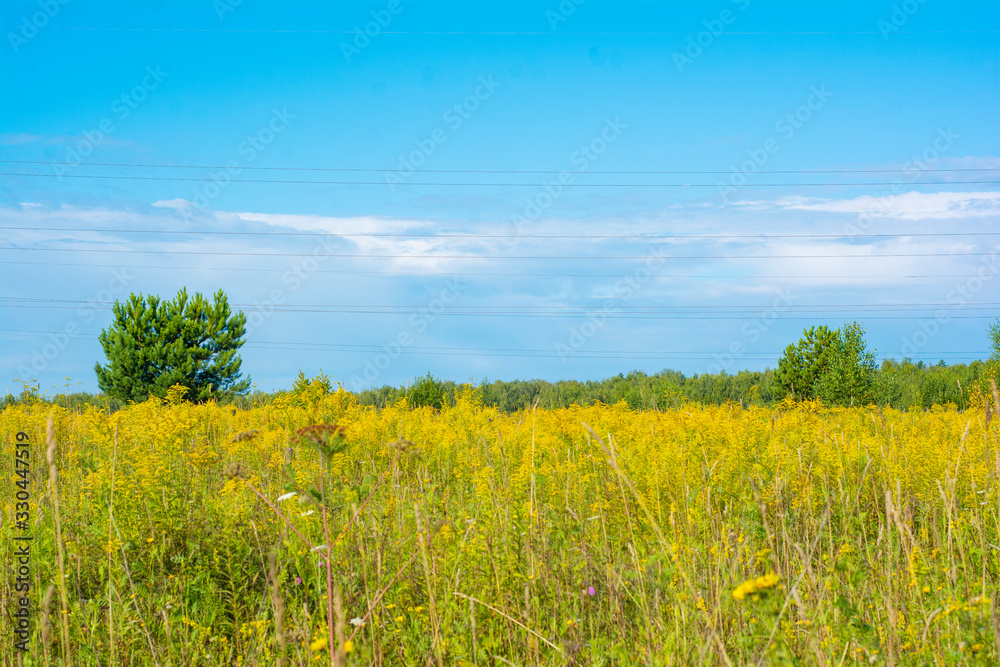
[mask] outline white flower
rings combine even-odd
[[[360,626],[364,624],[364,620],[359,617],[357,617],[350,619],[350,623],[355,626]]]
[[[314,510],[309,510],[299,515],[302,517],[308,516],[314,513]]]
[[[296,496],[298,494],[294,492],[290,492],[282,495],[277,498],[277,502],[282,502]]]

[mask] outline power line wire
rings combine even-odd
[[[177,177],[112,175],[0,173],[0,176],[18,177],[68,178],[124,180],[216,182],[212,177]],[[762,187],[859,187],[900,185],[898,182],[845,182],[843,183],[765,183],[723,184],[727,187],[741,188]],[[293,184],[384,186],[390,185],[387,181],[324,181],[268,179],[245,179],[227,178],[223,183]],[[718,183],[560,183],[560,187],[635,187],[639,188],[646,187],[719,187]],[[406,186],[483,187],[542,187],[540,183],[509,183],[431,182],[416,182],[402,181],[393,185]],[[912,185],[1000,185],[1000,181],[938,181],[936,182],[916,182]]]
[[[315,237],[332,236],[351,238],[435,238],[480,239],[568,239],[575,240],[602,239],[666,240],[703,239],[749,239],[756,240],[779,239],[897,238],[918,237],[988,236],[1000,236],[1000,231],[990,232],[930,232],[854,234],[679,234],[577,235],[563,234],[541,235],[498,234],[418,233],[295,232],[263,231],[169,230],[104,228],[91,229],[67,227],[30,227],[0,226],[0,230],[23,231],[42,231],[149,234],[190,235]]]
[[[423,346],[410,346],[403,349],[406,354],[429,355],[546,358],[559,356],[555,349],[521,348],[466,348]],[[574,352],[573,357],[584,359],[691,359],[708,360],[717,358],[708,351],[676,350],[641,351],[629,350],[593,350]],[[300,350],[311,347],[315,351],[366,353],[382,353],[386,351],[384,346],[365,344],[299,343],[288,341],[247,341],[243,346],[262,349]],[[0,329],[0,336],[11,338],[28,338],[67,334],[57,331]],[[967,357],[989,355],[986,351],[940,351],[932,355],[928,353],[927,358],[942,358],[942,355]],[[766,358],[778,358],[782,351],[770,352],[744,352],[741,357]],[[98,340],[97,334],[77,333],[73,336]]]
[[[392,31],[382,30],[378,35],[409,36],[610,36],[694,36],[696,31],[488,31],[467,31],[463,30],[447,31]],[[135,27],[95,26],[53,26],[48,30],[130,32],[175,32],[220,33],[299,34],[326,34],[357,35],[356,30],[314,29],[251,29]],[[725,35],[736,36],[821,35],[885,35],[880,31],[726,31]],[[990,34],[1000,32],[1000,30],[982,29],[968,30],[897,30],[895,34]]]
[[[485,260],[634,260],[638,259],[689,260],[719,259],[740,260],[837,258],[876,259],[892,257],[927,257],[988,256],[996,253],[990,252],[911,253],[886,253],[866,255],[854,254],[809,254],[741,256],[729,255],[694,255],[672,256],[637,255],[593,256],[558,255],[493,255],[485,256],[432,254],[424,255],[402,254],[379,254],[323,253],[322,258],[384,259],[438,260],[445,259],[478,261]],[[59,252],[190,255],[270,257],[310,257],[311,253],[271,253],[163,250],[138,249],[134,250],[98,248],[39,248],[1,247],[0,251]]]
[[[835,173],[929,173],[988,172],[1000,171],[1000,167],[976,168],[904,169],[825,169],[803,170],[758,170],[753,174],[812,174]],[[733,171],[691,170],[614,170],[606,171],[588,170],[577,175],[597,174],[604,175],[730,175]],[[391,169],[340,167],[285,167],[251,166],[240,166],[240,170],[285,171],[317,171],[367,173],[382,173],[395,171]],[[224,166],[136,163],[73,163],[73,167],[95,167],[158,168],[181,169],[228,169]],[[558,175],[566,170],[511,170],[457,169],[444,170],[434,169],[419,169],[420,173],[432,173],[455,174],[459,173],[482,174],[519,174]],[[64,161],[0,160],[0,163],[19,164],[67,165]]]
[[[590,312],[584,311],[555,313],[495,312],[472,312],[444,309],[432,315],[436,318],[443,317],[515,318],[576,319],[598,317],[602,319],[670,320],[696,321],[701,320],[734,320],[745,321],[766,312],[766,306],[737,315],[713,313],[707,315],[697,311],[635,314],[631,315],[602,311],[594,307]],[[277,312],[286,313],[343,314],[384,315],[407,315],[431,314],[430,308],[425,306],[421,309],[389,310],[355,309],[284,308]],[[841,320],[861,312],[892,312],[882,309],[869,311],[851,310],[831,310],[797,311],[801,313],[813,312],[810,317],[781,315],[781,320],[788,321]],[[0,304],[0,308],[43,309],[68,310],[85,308],[82,305],[23,304]],[[960,319],[995,319],[995,308],[984,308],[974,307],[963,310],[989,310],[991,315],[949,315],[949,320]],[[906,315],[865,317],[865,320],[913,320],[915,315]],[[111,306],[92,305],[86,306],[89,310],[111,310]],[[935,309],[922,309],[912,308],[905,312],[935,312]],[[835,316],[824,313],[841,313]]]
[[[13,265],[99,268],[113,270],[135,268],[140,269],[198,271],[226,271],[292,273],[294,269],[284,268],[192,266],[152,265],[74,263],[19,261],[4,261],[3,266]],[[857,274],[790,275],[774,274],[706,274],[698,275],[665,274],[657,273],[656,277],[678,280],[721,279],[832,279],[859,278]],[[462,271],[460,277],[568,278],[622,278],[622,273],[572,273],[498,272],[468,272]],[[362,275],[384,277],[445,278],[453,275],[444,273],[420,273],[396,270],[384,271],[365,271],[345,269],[317,269],[306,273],[313,274]],[[915,279],[968,278],[966,274],[898,274],[886,275],[864,275],[864,279]]]
[[[958,304],[948,301],[941,302],[903,302],[844,304],[788,304],[785,309],[842,308],[883,308],[940,307],[960,309],[971,307],[991,307],[1000,306],[1000,302],[965,302]],[[418,309],[426,304],[274,304],[275,308],[397,308]],[[7,301],[36,303],[94,304],[110,306],[115,302],[107,301],[93,301],[77,299],[59,299],[36,297],[0,297],[0,302]],[[753,307],[745,304],[712,304],[714,305],[644,306],[616,306],[620,309],[644,309],[683,308],[700,310],[723,309],[745,309]],[[553,304],[534,306],[485,305],[481,306],[464,305],[463,308],[475,308],[508,309],[512,308],[533,309],[568,308],[593,309],[593,305],[575,306],[564,304]],[[257,304],[245,303],[231,303],[236,307],[256,307]]]

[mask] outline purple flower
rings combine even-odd
[[[298,585],[302,583],[302,579],[300,577],[296,576],[295,580],[295,584]]]
[[[587,588],[587,594],[590,596],[594,596],[596,593],[595,587],[591,586]]]

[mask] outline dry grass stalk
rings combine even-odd
[[[991,623],[994,641],[999,655],[1000,653],[1000,612],[998,612],[998,602],[995,595],[991,603]]]
[[[49,645],[51,641],[51,624],[50,619],[52,598],[55,591],[55,585],[50,585],[44,597],[42,607],[41,625],[42,641],[43,650],[46,656],[46,662],[48,659]]]
[[[273,503],[269,500],[256,488],[244,479],[243,480],[244,485],[271,508],[280,519],[284,522],[286,526],[292,529],[301,540],[310,547],[311,550],[316,551],[319,547],[313,543],[301,533]]]
[[[111,547],[114,537],[112,531],[114,516],[115,479],[118,445],[118,426],[116,423],[113,437],[114,447],[112,458],[110,493],[108,509],[109,522],[108,531],[108,572],[112,572],[112,557],[113,551]],[[109,660],[110,664],[115,664],[115,649],[113,616],[112,579],[109,575],[108,580],[107,602],[109,634],[110,656]]]
[[[326,470],[323,471],[320,488],[321,494],[321,509],[323,533],[325,540],[323,558],[326,576],[327,607],[328,644],[331,660],[331,666],[337,667],[337,656],[340,650],[336,645],[335,629],[333,580],[332,569],[332,545],[330,537],[328,510],[325,491],[326,485],[322,480],[325,479]],[[339,588],[337,595],[339,600]]]
[[[436,611],[436,602],[433,592],[432,584],[433,578],[429,562],[426,538],[428,529],[422,522],[419,508],[415,503],[414,511],[417,522],[417,540],[423,563],[432,631],[432,643],[435,657],[439,667],[443,667],[443,657],[441,647],[441,639],[440,626]]]
[[[990,378],[990,382],[992,395],[994,400],[994,410],[996,415],[1000,416],[1000,393],[998,390],[997,384],[994,378]]]
[[[561,654],[564,654],[564,650],[559,646],[553,643],[537,632],[511,616],[493,606],[474,597],[463,594],[453,590],[452,594],[458,597],[464,598],[472,602],[478,603],[503,617],[525,630]]]
[[[277,667],[285,667],[285,653],[286,647],[284,633],[284,617],[286,609],[280,590],[280,585],[277,572],[276,555],[276,550],[270,554],[268,561],[268,576],[270,584],[270,596],[274,611],[275,627],[275,642],[278,654],[276,663]]]
[[[365,624],[372,613],[389,589],[395,582],[405,569],[411,565],[419,554],[419,550],[415,550],[411,555],[409,559],[401,566],[390,580],[378,593],[375,597],[367,613],[362,618],[360,623],[358,623],[349,640],[352,641],[357,634]]]
[[[330,647],[334,662],[335,667],[343,667],[346,663],[346,656],[345,615],[343,611],[342,598],[339,585],[334,592],[335,622],[335,627],[336,645]]]
[[[326,576],[328,607],[328,641],[332,665],[336,665],[346,657],[344,650],[345,643],[344,622],[341,611],[335,610],[335,598],[339,599],[339,589],[334,596],[332,569],[332,551],[333,545],[330,532],[325,490],[325,482],[320,484],[320,504],[325,545],[316,546],[301,533],[284,515],[279,509],[258,490],[246,481],[247,475],[230,475],[231,478],[241,478],[247,488],[270,507],[281,520],[290,528],[315,552],[323,551]],[[297,430],[295,435],[301,440],[309,440],[320,445],[330,437],[343,437],[344,428],[331,424],[319,424]],[[400,455],[409,449],[404,445],[413,445],[408,441],[399,440],[398,452],[388,469],[382,474],[378,482],[341,531],[339,536],[343,537],[388,477],[388,472],[398,462]],[[368,618],[378,601],[387,590],[388,585],[379,595],[363,620]],[[393,580],[411,563],[417,552],[397,573]],[[354,631],[348,641],[352,641],[357,632],[363,625],[363,621]]]
[[[581,423],[588,432],[597,442],[612,469],[625,484],[635,498],[637,503],[643,511],[651,527],[654,531],[663,549],[669,549],[669,544],[663,532],[646,503],[632,481],[618,465],[614,451],[608,447],[592,427],[582,421]],[[707,610],[703,610],[702,613],[706,623],[710,628],[711,637],[709,641],[713,641],[719,649],[723,662],[727,665],[733,665],[726,649]],[[689,592],[690,599],[697,599],[697,591],[687,571],[678,562],[678,572]]]
[[[57,549],[58,566],[60,575],[59,587],[61,607],[60,622],[62,642],[63,658],[67,666],[72,664],[70,652],[68,617],[69,608],[66,584],[65,556],[62,537],[58,487],[58,469],[55,461],[56,445],[53,416],[50,412],[47,423],[47,445],[46,458],[49,468],[49,487],[52,500],[55,523],[55,538]]]
[[[132,599],[137,615],[140,620],[140,626],[144,633],[155,665],[159,667],[159,663],[157,659],[153,641],[139,605],[140,598],[137,594],[129,565],[122,538],[116,521],[112,518],[111,523],[120,544],[120,550],[122,555],[124,568],[129,585],[132,592]]]

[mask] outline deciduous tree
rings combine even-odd
[[[828,365],[818,378],[815,387],[816,396],[826,404],[847,406],[866,405],[875,401],[875,389],[876,367],[874,354],[867,350],[864,338],[865,330],[859,323],[853,322],[837,330],[837,336],[833,343]]]

